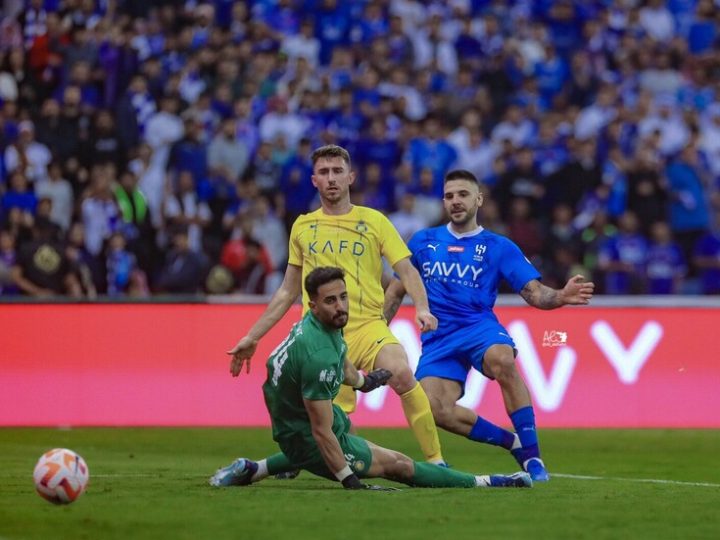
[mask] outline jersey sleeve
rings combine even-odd
[[[530,281],[536,279],[541,279],[541,275],[528,259],[525,256],[517,245],[509,239],[505,239],[502,260],[500,267],[500,272],[503,278],[508,282],[515,292],[519,292]]]
[[[382,255],[386,258],[391,267],[401,260],[411,256],[411,252],[405,244],[398,232],[389,220],[383,215],[378,213],[378,227],[379,231]]]
[[[313,355],[314,359],[305,361],[302,366],[301,371],[301,392],[304,399],[316,401],[317,400],[332,400],[336,396],[339,383],[337,380],[337,374],[330,361],[323,361],[323,358],[330,359],[337,356],[337,353],[329,348],[324,348],[313,351]]]
[[[300,235],[299,218],[293,224],[289,238],[288,260],[288,264],[301,267],[303,266],[303,258],[299,235]]]

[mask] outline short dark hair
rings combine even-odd
[[[478,181],[474,174],[467,170],[461,169],[455,169],[450,171],[446,174],[444,179],[444,183],[455,180],[466,180],[474,183],[479,185]]]
[[[306,277],[304,281],[305,288],[310,298],[315,298],[317,295],[319,287],[328,283],[339,279],[344,281],[344,271],[337,267],[319,267],[312,270]]]
[[[333,144],[327,145],[318,148],[312,153],[311,158],[313,167],[320,158],[333,158],[340,157],[350,166],[351,160],[349,153],[345,148]]]

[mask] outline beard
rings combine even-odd
[[[348,320],[348,312],[339,312],[332,318],[331,323],[332,326],[338,329],[344,328],[347,324]]]
[[[473,209],[464,209],[460,211],[454,216],[452,212],[448,212],[449,218],[452,223],[459,226],[463,226],[475,219],[477,208]]]

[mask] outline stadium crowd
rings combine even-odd
[[[288,229],[297,216],[317,206],[309,158],[314,147],[334,142],[350,150],[357,174],[354,201],[386,212],[406,241],[418,229],[443,222],[442,177],[451,168],[468,169],[484,182],[487,196],[482,211],[483,226],[512,238],[542,272],[547,285],[559,287],[577,271],[593,277],[600,292],[612,294],[720,293],[720,3],[716,0],[444,0],[212,0],[4,0],[0,40],[0,295],[143,296],[159,293],[273,292],[286,262]]]

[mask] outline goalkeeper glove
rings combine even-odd
[[[396,488],[387,486],[371,485],[363,483],[359,479],[355,474],[351,474],[342,480],[342,484],[345,489],[360,490],[385,491],[400,491]]]
[[[372,371],[366,375],[361,374],[357,384],[353,387],[363,392],[369,392],[381,386],[385,385],[392,376],[392,373],[388,370],[380,368]]]

